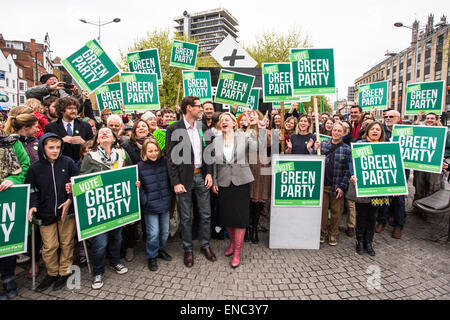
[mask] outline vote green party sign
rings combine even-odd
[[[383,143],[352,143],[352,154],[354,170],[357,180],[356,189],[357,197],[389,196],[396,195],[407,195],[408,193],[400,147],[399,142],[385,142]]]
[[[232,105],[235,104],[242,107],[247,107],[247,104],[255,78],[254,76],[244,74],[227,70],[221,69],[220,75],[215,98],[215,102]]]
[[[388,97],[387,98],[388,92],[388,81],[381,81],[383,82],[378,82],[366,84],[359,87],[359,92],[358,97],[359,105],[362,107],[363,111],[370,111],[373,109],[379,110],[383,110],[387,109]]]
[[[157,74],[158,85],[162,85],[163,81],[161,72],[160,61],[158,52],[158,48],[153,49],[135,52],[131,52],[127,54],[127,60],[129,67],[129,72],[148,73],[153,73]]]
[[[100,112],[105,109],[111,109],[114,113],[119,114],[117,113],[122,113],[120,106],[122,103],[121,89],[121,85],[118,81],[114,83],[109,83],[104,85],[97,89],[95,93],[97,100],[97,104]]]
[[[292,74],[291,78],[293,91],[293,96],[308,95],[323,95],[335,93],[335,73],[333,49],[290,49],[290,58]]]
[[[298,97],[293,97],[292,85],[291,78],[291,63],[263,63],[262,68],[263,96],[263,100],[265,103],[269,102],[294,101],[298,100]]]
[[[403,160],[405,168],[417,171],[422,171],[434,173],[441,173],[445,149],[445,146],[447,134],[447,127],[422,126],[402,125],[394,125],[392,135],[392,141],[401,143],[400,144]]]
[[[406,102],[405,115],[418,115],[422,110],[426,114],[433,112],[439,115],[442,113],[445,99],[444,81],[436,81],[432,82],[428,82],[409,84],[407,87]]]
[[[75,211],[79,242],[84,240],[137,221],[141,219],[138,189],[135,184],[138,179],[137,170],[137,166],[131,166],[120,169],[116,169],[78,176],[72,178],[73,191]]]
[[[301,160],[287,157],[284,159],[277,159],[272,167],[272,174],[274,178],[273,184],[274,206],[279,206],[283,207],[287,206],[304,207],[320,207],[323,188],[323,160]]]
[[[197,96],[200,100],[200,102],[212,101],[212,97],[211,80],[210,71],[199,71],[183,70],[182,72],[183,80],[184,96]]]
[[[27,217],[29,206],[30,185],[15,185],[1,192],[0,193],[0,204],[1,208],[0,212],[1,216],[0,225],[0,258],[19,254],[27,251],[28,225]]]
[[[80,86],[83,89],[89,92],[93,92],[102,85],[119,73],[119,70],[112,60],[108,56],[96,40],[92,40],[88,42],[80,49],[61,62],[65,68]]]
[[[170,66],[188,69],[195,69],[196,62],[198,49],[198,44],[197,44],[175,40],[174,39],[171,54]]]
[[[156,110],[160,108],[159,101],[159,96],[157,80],[157,74],[139,73],[121,73],[120,77],[122,98],[125,111],[130,112],[137,110]]]
[[[252,88],[250,95],[247,102],[247,107],[251,109],[252,110],[258,110],[259,106],[260,89],[254,88]]]

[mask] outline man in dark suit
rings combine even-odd
[[[61,137],[64,142],[63,155],[70,157],[76,162],[80,159],[80,145],[85,143],[87,141],[93,139],[92,127],[87,123],[77,119],[77,112],[80,105],[78,99],[71,97],[65,97],[57,100],[55,107],[58,120],[52,123],[49,123],[45,128],[45,133],[49,132],[54,133]]]
[[[183,99],[181,106],[181,110],[183,114],[183,118],[167,128],[166,135],[166,150],[169,176],[175,193],[177,194],[177,206],[180,217],[181,233],[183,242],[184,256],[184,264],[188,267],[192,267],[194,262],[192,238],[191,219],[192,200],[194,196],[198,205],[199,221],[199,240],[202,252],[208,260],[213,262],[217,260],[215,255],[210,248],[210,226],[211,218],[210,195],[209,190],[212,185],[212,165],[206,163],[203,156],[203,151],[207,145],[204,133],[207,129],[202,127],[201,119],[202,117],[202,107],[198,97],[188,96]]]

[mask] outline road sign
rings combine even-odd
[[[240,45],[230,34],[211,52],[211,56],[223,67],[248,67],[253,68],[258,64]]]

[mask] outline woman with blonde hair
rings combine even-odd
[[[312,123],[310,118],[306,115],[301,115],[298,120],[298,124],[296,127],[295,134],[292,134],[290,138],[286,143],[287,147],[286,153],[299,154],[310,154],[316,139],[315,135],[312,134]]]
[[[220,115],[219,121],[221,124],[222,134],[214,138],[215,161],[213,173],[213,192],[218,195],[217,221],[219,225],[226,227],[230,240],[229,248],[224,252],[227,257],[233,256],[231,263],[231,268],[236,268],[240,263],[240,257],[246,229],[249,225],[250,205],[250,184],[254,179],[252,172],[249,166],[247,158],[250,149],[256,148],[256,141],[247,133],[237,129],[237,120],[231,113],[227,112]],[[265,128],[264,122],[260,121],[257,126],[261,129]]]
[[[48,119],[47,118],[43,113],[44,113],[44,108],[42,104],[39,100],[34,98],[30,98],[25,102],[25,106],[27,106],[33,109],[34,116],[38,119],[39,125],[39,130],[36,134],[36,138],[40,138],[44,133],[45,126],[49,123]]]

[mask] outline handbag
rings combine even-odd
[[[366,197],[357,197],[356,193],[356,189],[355,184],[354,184],[351,182],[349,182],[349,186],[346,193],[345,194],[345,198],[350,201],[352,201],[356,203],[370,203],[370,198]]]

